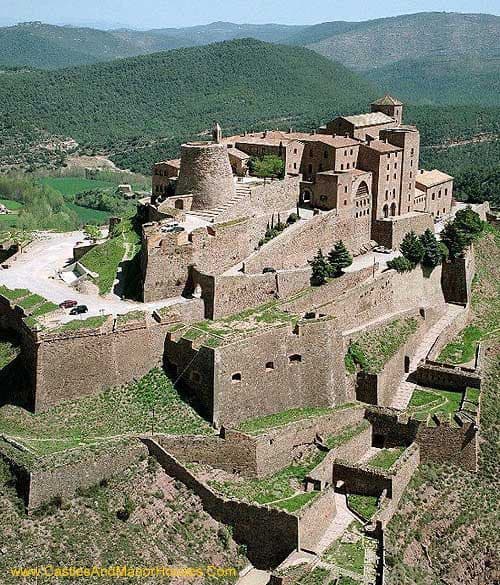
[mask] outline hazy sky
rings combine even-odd
[[[500,0],[307,0],[101,0],[0,0],[0,24],[9,24],[21,21],[38,20],[55,24],[74,23],[125,25],[137,28],[153,28],[187,26],[221,20],[244,23],[256,23],[275,22],[291,24],[308,24],[336,20],[361,20],[424,11],[481,12],[500,15]]]

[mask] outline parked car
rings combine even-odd
[[[387,248],[383,246],[377,246],[372,250],[375,252],[379,253],[388,254],[392,252],[392,250]]]
[[[269,273],[276,273],[276,269],[275,269],[271,267],[265,267],[262,272],[264,273],[262,274]]]
[[[77,304],[78,304],[76,300],[65,300],[59,304],[59,307],[65,309],[69,309],[77,306]]]
[[[76,315],[86,313],[88,312],[88,307],[85,305],[78,305],[70,310],[70,315]]]

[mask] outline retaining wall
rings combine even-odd
[[[335,496],[333,488],[329,488],[316,497],[310,505],[301,510],[299,522],[300,534],[300,550],[315,551],[320,540],[334,519],[336,512]]]
[[[247,546],[247,555],[254,566],[261,569],[267,569],[275,567],[283,561],[289,554],[299,546],[299,518],[283,511],[264,506],[255,505],[221,497],[205,484],[200,481],[186,468],[155,441],[148,439],[143,439],[152,455],[156,457],[166,473],[179,480],[201,498],[205,510],[214,518],[219,521],[232,526],[234,540]]]

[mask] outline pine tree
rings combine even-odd
[[[331,274],[331,269],[329,263],[327,259],[323,254],[322,250],[320,248],[317,254],[312,260],[308,262],[312,268],[312,273],[310,281],[312,286],[320,286],[326,283],[327,279]]]
[[[342,240],[339,240],[335,245],[333,249],[329,252],[328,259],[331,269],[331,273],[335,278],[343,274],[343,269],[351,265],[353,261],[352,257],[349,253]]]
[[[449,253],[449,258],[453,259],[461,257],[468,244],[467,238],[463,231],[458,228],[456,222],[452,221],[447,223],[441,233],[441,239],[443,243],[447,248]]]
[[[415,266],[422,261],[424,250],[419,238],[414,231],[409,231],[404,237],[402,241],[400,246],[400,250],[404,257],[406,258]]]
[[[429,228],[419,237],[424,251],[422,259],[422,265],[432,269],[442,263],[443,257],[442,251],[434,234]]]

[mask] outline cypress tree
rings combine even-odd
[[[316,286],[320,286],[326,283],[327,279],[330,275],[331,271],[330,266],[327,259],[323,254],[322,250],[320,248],[318,252],[314,258],[308,262],[312,268],[312,274],[310,279],[311,285]]]
[[[409,231],[404,237],[402,241],[400,246],[400,250],[404,257],[406,258],[415,266],[421,262],[423,257],[424,251],[422,244],[417,236],[414,231]]]
[[[424,251],[422,259],[422,265],[432,269],[442,263],[443,256],[442,251],[434,234],[429,228],[419,237]]]
[[[339,240],[335,245],[333,249],[329,252],[328,259],[331,268],[331,272],[333,276],[337,277],[343,274],[343,269],[351,265],[353,261],[352,257],[349,253],[342,240]]]

